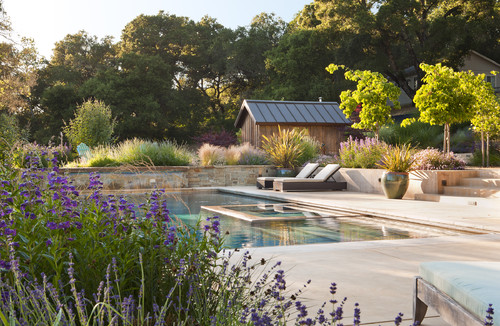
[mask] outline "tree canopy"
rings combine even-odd
[[[377,140],[379,135],[379,129],[384,125],[388,123],[394,123],[391,114],[391,109],[400,109],[400,104],[398,100],[401,92],[399,88],[388,80],[380,73],[367,70],[350,70],[344,66],[340,66],[331,64],[325,69],[332,74],[340,68],[345,69],[345,78],[356,83],[356,89],[343,91],[340,96],[341,100],[340,107],[348,119],[358,107],[362,108],[359,114],[359,122],[355,122],[352,127],[358,129],[366,129],[374,132]]]
[[[441,62],[457,69],[471,48],[500,62],[500,7],[495,0],[414,0],[315,0],[301,10],[289,24],[273,14],[261,13],[247,25],[233,29],[225,27],[215,19],[207,16],[197,21],[163,12],[152,15],[139,15],[124,27],[119,41],[106,37],[99,39],[83,31],[68,35],[58,42],[50,59],[40,64],[33,46],[28,41],[21,47],[5,38],[11,28],[0,4],[0,37],[4,36],[0,45],[0,83],[7,86],[0,89],[0,106],[21,118],[23,128],[30,130],[32,140],[44,143],[60,133],[62,128],[73,116],[76,108],[89,98],[101,100],[109,106],[116,121],[115,136],[119,139],[138,137],[156,139],[175,138],[179,141],[191,142],[192,138],[210,130],[231,129],[243,98],[299,100],[340,100],[342,91],[350,90],[352,98],[362,78],[354,81],[329,74],[324,68],[331,62],[351,67],[353,71],[379,71],[381,76],[369,75],[375,79],[389,80],[413,98],[417,92],[405,82],[410,70],[415,71],[419,80],[425,75],[420,63],[434,64]],[[387,122],[378,119],[387,114],[372,112],[370,126]],[[366,114],[371,111],[368,104],[363,105]]]
[[[498,100],[494,93],[491,84],[486,82],[484,74],[475,75],[472,71],[455,71],[451,68],[439,64],[433,65],[425,64],[421,64],[421,68],[426,74],[423,79],[424,84],[419,88],[414,98],[414,102],[420,113],[419,121],[435,125],[444,125],[445,131],[443,151],[449,152],[449,126],[453,124],[472,120],[476,127],[484,131],[494,127],[498,124],[499,116],[494,114],[498,113]],[[403,121],[403,125],[411,123],[414,119],[408,119]],[[494,115],[489,118],[489,114]]]
[[[447,65],[456,69],[461,65],[466,54],[472,49],[500,62],[500,28],[500,8],[497,1],[485,0],[470,1],[466,0],[417,0],[413,1],[391,0],[315,0],[312,4],[305,7],[293,22],[295,29],[304,29],[325,30],[333,36],[333,42],[324,45],[334,49],[334,62],[358,69],[367,69],[380,72],[396,83],[412,99],[416,91],[406,84],[407,68],[414,67],[420,81],[425,74],[420,68],[421,63],[435,64],[442,61]]]

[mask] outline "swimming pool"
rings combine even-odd
[[[356,214],[319,212],[309,209],[291,209],[282,202],[268,199],[256,198],[211,191],[183,191],[166,194],[168,205],[171,215],[177,217],[184,223],[190,225],[195,225],[198,219],[216,215],[220,217],[222,233],[227,233],[225,240],[225,245],[231,248],[300,245],[304,244],[397,239],[422,238],[454,234],[458,233],[434,228],[419,227],[413,224],[395,223]],[[253,223],[218,211],[214,212],[213,207],[222,207],[229,210],[251,214],[262,214],[263,218]],[[265,215],[276,217],[280,214],[285,217],[281,219],[272,219],[266,220]],[[202,209],[205,205],[209,209]]]

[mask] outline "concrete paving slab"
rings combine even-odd
[[[286,278],[291,290],[298,290],[308,279],[313,280],[303,295],[302,301],[313,307],[310,311],[312,315],[322,303],[331,299],[328,289],[332,281],[338,284],[337,300],[348,297],[345,307],[347,325],[351,320],[355,301],[360,304],[362,323],[368,325],[394,325],[393,321],[399,312],[404,313],[403,325],[411,325],[414,277],[418,274],[418,267],[421,262],[432,261],[498,261],[500,257],[500,200],[497,211],[489,206],[460,206],[444,203],[407,200],[389,200],[380,195],[342,192],[281,193],[270,191],[258,190],[253,187],[226,187],[229,191],[249,195],[286,200],[304,204],[351,209],[386,217],[485,233],[479,235],[449,236],[423,239],[389,240],[277,247],[250,248],[253,257],[280,260],[286,273]],[[447,324],[431,309],[422,325],[438,326]]]
[[[407,318],[412,318],[412,298],[414,278],[418,273],[418,265],[422,262],[440,260],[493,261],[499,259],[500,245],[500,235],[484,235],[460,236],[425,239],[393,240],[280,247],[251,248],[252,257],[279,260],[282,264],[290,290],[294,291],[299,289],[309,280],[313,280],[302,296],[302,301],[313,307],[309,313],[315,312],[322,303],[331,299],[328,289],[332,281],[338,284],[337,301],[347,296],[348,300],[345,307],[346,319],[351,320],[355,301],[360,303],[362,322],[379,324],[393,321],[400,311]],[[446,325],[431,318],[432,324],[425,319],[423,325]],[[435,312],[429,311],[428,316],[437,316]]]

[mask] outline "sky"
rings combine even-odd
[[[115,42],[119,41],[122,30],[126,24],[141,14],[154,15],[161,10],[174,15],[188,17],[197,22],[205,15],[215,18],[223,25],[233,29],[239,26],[248,26],[252,18],[262,12],[274,13],[288,23],[306,4],[310,4],[313,0],[76,0],[3,0],[3,6],[12,23],[13,31],[21,36],[34,39],[39,53],[49,59],[55,43],[61,40],[68,34],[74,34],[81,30],[85,31],[100,38],[109,35],[114,37]]]

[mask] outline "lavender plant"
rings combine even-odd
[[[18,260],[20,273],[33,277],[43,272],[56,289],[70,295],[68,275],[64,271],[69,252],[73,255],[75,263],[72,271],[76,277],[76,283],[86,294],[98,288],[100,278],[106,271],[106,265],[111,259],[116,259],[116,273],[121,276],[117,281],[124,294],[135,295],[141,290],[156,294],[145,298],[146,309],[151,310],[156,298],[163,298],[175,283],[175,278],[182,264],[190,271],[199,270],[200,274],[209,273],[213,258],[220,250],[223,242],[217,236],[209,237],[210,229],[203,229],[207,236],[200,237],[198,228],[189,228],[179,225],[170,218],[165,199],[160,191],[153,192],[146,203],[136,208],[123,197],[105,196],[100,193],[102,186],[97,175],[90,175],[89,194],[83,197],[67,179],[58,173],[56,157],[52,159],[53,168],[49,170],[40,169],[39,157],[29,157],[29,168],[23,171],[17,171],[4,164],[0,170],[0,267],[10,271],[9,250],[5,236],[11,236]],[[144,258],[143,270],[145,283],[140,281],[140,268],[136,262],[140,253]]]
[[[388,145],[383,142],[378,141],[374,138],[358,139],[353,139],[351,135],[348,140],[340,144],[339,157],[339,162],[342,167],[351,168],[376,168],[377,164],[381,162],[383,155],[388,151]]]
[[[34,143],[16,143],[10,150],[10,158],[13,165],[19,168],[27,168],[30,164],[31,158],[36,156],[40,164],[44,167],[48,167],[51,163],[50,161],[56,156],[58,163],[62,165],[74,159],[71,146],[67,145],[56,145],[50,144],[47,146]]]

